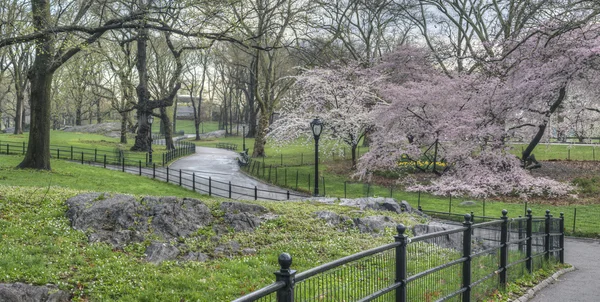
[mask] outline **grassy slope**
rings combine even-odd
[[[124,251],[117,251],[104,244],[88,244],[85,233],[72,230],[65,215],[65,200],[83,191],[108,191],[134,194],[190,196],[200,198],[213,210],[214,215],[223,215],[218,209],[219,201],[146,178],[62,161],[53,161],[54,171],[42,172],[13,169],[21,157],[0,155],[0,232],[3,239],[0,245],[0,282],[25,282],[37,284],[53,283],[75,294],[76,301],[196,301],[226,301],[272,282],[278,254],[285,251],[294,256],[294,268],[302,271],[319,264],[366,249],[392,242],[393,230],[379,237],[361,234],[354,230],[340,231],[333,229],[315,217],[314,211],[331,210],[354,217],[378,214],[373,212],[360,213],[348,208],[304,202],[285,203],[279,202],[257,202],[281,217],[263,224],[253,233],[223,235],[218,241],[204,240],[202,235],[213,236],[212,227],[200,229],[197,235],[183,240],[191,249],[209,253],[218,245],[234,240],[240,243],[242,248],[257,248],[257,254],[233,259],[222,258],[204,263],[192,262],[185,263],[167,262],[157,265],[147,263],[142,260],[147,242],[129,245]],[[389,213],[396,221],[411,224],[415,221],[407,216]]]

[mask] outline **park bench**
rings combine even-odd
[[[244,152],[240,152],[240,157],[236,158],[238,159],[238,164],[241,166],[246,166],[248,165],[250,160],[248,155],[247,150],[244,150]]]
[[[227,143],[217,143],[216,146],[218,148],[230,150],[237,150],[237,144]]]

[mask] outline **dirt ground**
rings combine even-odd
[[[575,178],[580,177],[585,177],[600,176],[600,161],[593,162],[593,161],[565,161],[540,161],[542,168],[532,170],[532,175],[537,176],[541,176],[561,181],[571,181]]]

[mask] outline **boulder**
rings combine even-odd
[[[319,218],[325,220],[328,225],[335,226],[345,223],[348,221],[353,225],[354,225],[354,223],[351,218],[345,215],[338,215],[337,213],[329,211],[319,211],[314,214]]]
[[[191,261],[204,262],[210,259],[209,256],[203,253],[199,252],[190,252],[181,258],[186,261]]]
[[[237,254],[240,250],[240,244],[236,241],[231,241],[227,243],[222,245],[217,246],[214,250],[214,256],[217,257],[231,257]]]
[[[63,302],[70,301],[70,294],[60,290],[55,285],[35,286],[22,283],[13,283],[11,284],[0,284],[0,301],[5,302]]]
[[[152,219],[151,226],[155,232],[166,239],[170,239],[180,237],[186,237],[201,228],[210,224],[214,219],[209,208],[199,200],[191,198],[178,199],[174,197],[162,197],[158,199],[154,197],[145,197],[141,202],[146,204],[148,209],[145,216]]]
[[[476,202],[474,201],[464,201],[459,204],[461,206],[472,206],[476,205]]]
[[[261,224],[265,220],[276,218],[278,216],[269,215],[268,210],[264,207],[259,205],[236,202],[225,202],[221,204],[220,209],[225,212],[224,219],[225,222],[236,231],[241,232],[239,231],[251,232]]]
[[[261,219],[252,214],[245,212],[234,214],[230,213],[226,213],[224,217],[225,222],[233,228],[237,232],[251,232],[260,225]]]
[[[176,259],[180,252],[178,248],[167,243],[156,242],[152,242],[147,248],[145,252],[146,256],[146,260],[153,263],[160,263],[167,260],[172,260]]]
[[[407,212],[412,214],[413,209],[408,202],[402,200],[399,204],[394,198],[372,197],[366,197],[368,198],[346,199],[340,199],[340,205],[354,207],[359,208],[362,210],[367,210],[367,209],[383,211],[389,211],[399,213]]]
[[[434,244],[445,248],[449,248],[462,251],[463,246],[462,237],[462,232],[458,232],[453,234],[445,235],[427,239],[423,242]],[[458,226],[447,225],[433,222],[429,224],[419,224],[415,225],[412,229],[414,236],[419,236],[437,232],[445,231],[451,229],[455,228]]]
[[[91,232],[88,237],[91,242],[106,242],[117,248],[121,248],[125,245],[134,242],[142,242],[147,236],[152,233],[167,240],[188,236],[202,227],[211,224],[214,219],[208,207],[199,200],[186,198],[180,199],[173,197],[145,197],[140,203],[132,196],[120,194],[100,193],[89,193],[76,196],[67,200],[68,209],[67,214],[74,229]]]
[[[362,218],[357,218],[353,219],[354,223],[358,228],[361,231],[359,232],[376,234],[384,231],[385,228],[395,228],[396,224],[390,217],[386,216],[369,216]]]

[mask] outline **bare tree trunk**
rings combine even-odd
[[[547,118],[545,119],[544,123],[538,126],[538,130],[536,134],[527,147],[522,153],[522,160],[525,161],[531,154],[537,145],[541,140],[544,134],[549,118],[560,106],[565,98],[566,94],[566,88],[562,87],[559,92],[559,95],[556,101],[552,105],[546,115]]]
[[[120,139],[120,143],[125,144],[127,144],[127,128],[128,118],[129,112],[121,112],[121,124]]]
[[[269,124],[269,120],[270,114],[266,112],[262,112],[259,121],[258,128],[256,134],[252,157],[262,157],[266,156],[265,151],[266,140],[266,136]]]
[[[23,116],[24,110],[23,106],[24,102],[24,97],[23,92],[19,89],[17,87],[16,96],[16,107],[14,121],[15,123],[14,134],[22,134],[23,132],[23,120],[24,120]],[[18,85],[20,84],[15,84]]]
[[[171,124],[169,117],[167,113],[166,107],[160,107],[160,117],[161,119],[164,132],[165,139],[165,143],[167,150],[171,150],[175,148],[173,140]]]
[[[41,170],[50,170],[50,125],[51,103],[50,99],[52,82],[55,69],[51,68],[52,62],[53,34],[49,33],[39,38],[36,42],[36,56],[32,67],[28,75],[29,81],[31,85],[30,103],[32,124],[31,125],[27,151],[23,161],[17,166],[20,168],[31,168]],[[33,24],[35,29],[44,29],[50,22],[50,10],[49,3],[45,0],[35,0],[31,2],[32,6]]]
[[[133,151],[147,151],[151,146],[151,129],[148,123],[148,116],[152,114],[152,109],[147,107],[150,99],[148,88],[147,52],[148,29],[140,29],[138,35],[136,42],[137,44],[137,57],[136,66],[138,73],[139,82],[136,91],[138,97],[137,120],[138,127],[135,142],[131,149]]]

